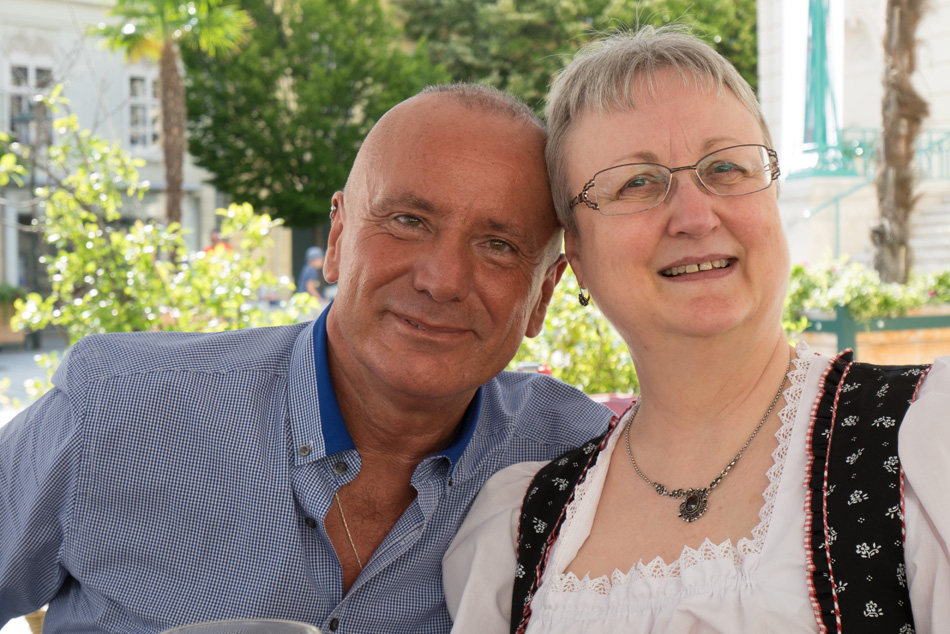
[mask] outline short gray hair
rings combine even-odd
[[[417,96],[436,94],[447,96],[456,102],[469,108],[491,114],[505,114],[515,120],[519,120],[536,126],[545,131],[544,123],[526,103],[517,97],[492,86],[472,83],[459,82],[457,83],[429,85],[419,92]]]
[[[582,48],[553,81],[547,103],[548,140],[546,147],[546,158],[556,211],[563,227],[576,234],[576,223],[570,203],[575,194],[570,188],[567,167],[567,138],[578,117],[586,111],[602,113],[636,108],[636,98],[631,87],[636,78],[646,78],[647,91],[651,93],[656,89],[652,79],[660,71],[671,68],[677,71],[684,81],[692,80],[698,86],[720,92],[725,86],[758,121],[767,146],[772,147],[771,136],[754,91],[729,61],[680,24],[661,27],[644,26],[635,32],[617,32]]]

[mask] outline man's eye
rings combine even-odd
[[[396,217],[397,222],[405,226],[416,227],[421,225],[421,221],[418,217],[404,214],[403,214]]]
[[[503,240],[497,239],[493,239],[488,242],[489,246],[492,250],[501,252],[506,251],[510,251],[514,248],[507,242]]]

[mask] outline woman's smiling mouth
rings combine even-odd
[[[717,259],[709,261],[689,264],[677,266],[661,271],[661,275],[668,277],[677,277],[682,275],[717,269],[727,268],[731,262],[729,259]]]

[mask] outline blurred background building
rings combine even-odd
[[[881,133],[887,2],[883,0],[758,0],[759,96],[774,135],[783,170],[780,206],[790,243],[793,263],[812,263],[842,254],[871,268],[873,253],[870,233],[880,214],[874,180]],[[916,204],[910,222],[910,246],[914,271],[923,272],[950,268],[950,45],[950,1],[929,0],[917,31],[917,66],[912,85],[930,106],[916,143]]]
[[[55,84],[63,84],[63,97],[69,100],[68,111],[78,116],[80,127],[120,144],[131,156],[146,161],[138,176],[151,185],[143,200],[127,199],[122,210],[123,222],[165,221],[165,189],[158,87],[158,64],[148,60],[130,61],[121,53],[114,53],[103,47],[100,38],[86,33],[91,26],[109,19],[106,14],[113,3],[109,0],[0,0],[0,130],[23,144],[38,147],[48,144],[56,133],[44,106],[33,101],[36,94],[47,94]],[[46,245],[30,227],[39,210],[31,202],[30,187],[46,185],[41,171],[18,188],[13,182],[0,190],[0,281],[42,292],[48,288],[47,273],[37,259]],[[207,183],[207,173],[186,156],[183,172],[182,222],[191,251],[209,246],[217,221],[214,211],[230,202]],[[274,237],[276,245],[269,259],[275,274],[292,275],[290,256],[290,231],[278,231]]]

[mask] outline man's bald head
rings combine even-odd
[[[493,87],[476,84],[455,83],[429,86],[414,96],[396,105],[382,116],[364,140],[355,159],[344,189],[348,200],[365,204],[364,195],[371,188],[370,181],[401,158],[414,134],[406,130],[418,130],[420,134],[434,127],[445,124],[441,117],[450,116],[460,121],[465,117],[465,111],[506,121],[512,126],[512,143],[517,133],[519,143],[528,142],[542,151],[547,137],[545,125],[534,112],[522,101]],[[562,233],[558,227],[546,252],[545,261],[554,261],[561,252]],[[547,198],[549,193],[546,189],[537,193],[539,198]],[[526,170],[537,162],[524,165]]]
[[[553,207],[544,159],[545,130],[529,108],[493,89],[475,86],[445,86],[427,90],[388,111],[367,136],[351,171],[345,192],[336,192],[332,201],[337,210],[329,235],[324,274],[338,289],[327,319],[328,340],[342,367],[381,383],[401,397],[457,399],[467,404],[477,387],[498,374],[513,357],[523,337],[540,333],[549,300],[567,262],[561,253],[562,235]]]
[[[528,129],[534,129],[543,143],[546,138],[546,129],[539,117],[522,101],[493,87],[477,84],[455,83],[428,86],[416,95],[398,104],[384,114],[374,126],[362,143],[347,180],[347,187],[354,179],[362,176],[362,171],[371,165],[377,169],[379,145],[405,122],[407,118],[418,117],[424,120],[428,109],[434,104],[449,102],[477,112],[506,117],[523,124]]]

